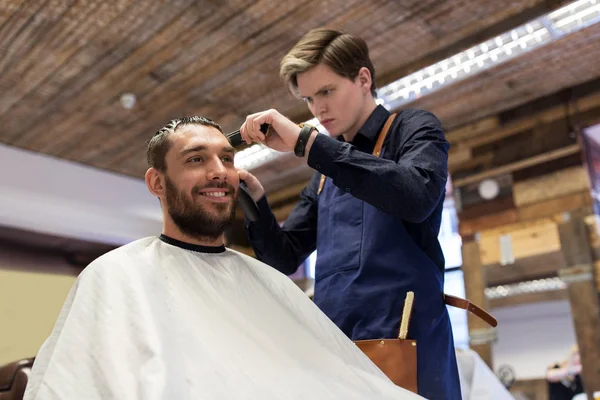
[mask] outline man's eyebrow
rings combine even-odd
[[[196,146],[190,147],[183,149],[180,153],[180,157],[184,157],[186,155],[190,153],[197,152],[199,152],[207,150],[207,147],[204,145],[198,145]]]
[[[335,85],[331,84],[328,84],[324,85],[316,91],[314,95],[315,95],[319,94],[328,89],[332,88]],[[300,97],[307,98],[312,96],[302,96]]]
[[[180,157],[185,157],[187,154],[196,152],[200,152],[208,150],[208,147],[204,145],[199,145],[191,147],[182,150],[180,153]],[[226,146],[221,149],[221,152],[229,153],[233,155],[234,153],[235,155],[235,149],[230,146]]]

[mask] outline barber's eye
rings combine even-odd
[[[223,163],[224,162],[230,163],[233,162],[233,157],[229,156],[224,156],[222,159]]]
[[[193,157],[189,159],[188,160],[189,163],[194,163],[201,162],[203,161],[201,157],[197,156],[195,157]]]

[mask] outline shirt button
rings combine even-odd
[[[349,192],[352,190],[349,188],[344,189],[347,191],[345,192]]]
[[[320,164],[316,164],[316,169],[321,169],[321,165]]]

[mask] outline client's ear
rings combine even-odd
[[[154,168],[149,168],[145,174],[145,182],[150,193],[159,198],[163,196],[165,191],[164,176],[159,171]]]

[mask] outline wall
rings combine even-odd
[[[498,319],[498,339],[493,348],[493,356],[495,373],[502,364],[510,365],[515,371],[518,380],[544,377],[547,366],[565,359],[572,345],[576,344],[576,339],[568,301],[555,301],[502,308],[492,310],[492,314]]]
[[[22,251],[0,247],[0,366],[19,359],[35,356],[39,348],[50,333],[60,310],[69,290],[76,278],[78,270],[71,267],[64,261],[57,257],[37,255]]]
[[[149,193],[143,180],[108,172],[68,161],[7,146],[0,144],[0,170],[11,172],[0,175],[0,220],[2,225],[61,236],[112,244],[121,245],[137,239],[158,234],[162,227],[162,216],[158,200]]]

